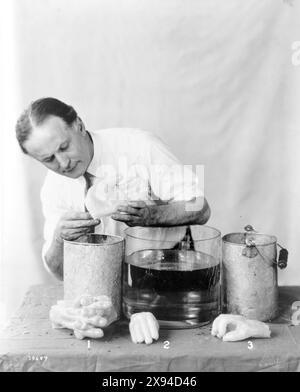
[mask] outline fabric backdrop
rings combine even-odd
[[[39,197],[39,192],[46,170],[20,152],[14,138],[14,123],[21,110],[31,101],[43,96],[55,96],[73,105],[89,129],[119,126],[137,127],[152,131],[164,139],[185,164],[205,164],[205,192],[213,213],[208,225],[221,229],[222,234],[241,230],[248,222],[260,231],[277,236],[280,244],[288,248],[290,255],[288,269],[279,272],[280,284],[300,284],[299,214],[300,194],[299,112],[300,92],[300,5],[298,0],[75,0],[18,0],[8,2],[5,16],[6,52],[2,66],[7,67],[4,79],[5,95],[2,106],[5,110],[7,124],[1,131],[2,202],[1,207],[1,304],[8,317],[19,303],[29,284],[53,281],[42,268],[41,255],[43,219]]]

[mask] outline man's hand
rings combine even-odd
[[[70,211],[61,216],[61,217],[57,224],[50,247],[47,252],[45,256],[45,261],[48,267],[57,278],[61,280],[63,279],[63,240],[77,240],[80,236],[88,234],[92,229],[92,228],[100,223],[100,220],[94,220],[88,212],[80,212]]]
[[[151,226],[151,218],[150,207],[143,201],[129,201],[127,205],[123,205],[119,206],[116,213],[111,216],[112,219],[126,223],[129,226]]]
[[[58,241],[69,240],[76,240],[81,236],[91,232],[92,228],[100,223],[100,220],[96,219],[97,220],[93,219],[91,215],[87,212],[83,212],[69,211],[62,216],[58,222],[56,228],[55,233],[55,237]]]

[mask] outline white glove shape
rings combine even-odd
[[[106,327],[117,319],[117,314],[109,297],[105,296],[99,296],[95,297],[88,295],[82,295],[74,301],[58,301],[57,304],[51,307],[49,315],[53,328],[67,328],[73,330],[76,338],[81,339],[86,337],[95,339],[103,337],[104,334],[102,328]]]
[[[262,338],[270,338],[271,334],[270,329],[268,325],[260,321],[254,320],[250,320],[240,315],[225,314],[221,314],[213,322],[211,334],[214,336],[216,336],[224,341],[238,341],[246,339],[251,337]]]
[[[159,324],[155,317],[152,313],[148,312],[142,312],[140,313],[136,313],[131,316],[129,327],[130,332],[133,343],[140,343],[144,342],[147,344],[151,344],[154,338],[156,341],[159,337]]]

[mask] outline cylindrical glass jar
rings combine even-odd
[[[128,319],[134,313],[145,311],[152,312],[158,320],[162,328],[191,328],[208,324],[220,311],[220,275],[221,253],[221,233],[217,230],[207,226],[193,225],[191,226],[161,227],[135,227],[126,229],[125,260],[123,267],[123,312]]]

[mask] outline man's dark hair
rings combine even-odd
[[[39,99],[31,103],[27,109],[22,113],[17,122],[16,127],[16,136],[20,146],[23,152],[26,154],[28,153],[24,147],[24,143],[28,138],[31,133],[34,126],[41,125],[46,118],[51,115],[59,117],[63,120],[70,126],[77,118],[77,114],[73,107],[55,98],[48,97]]]

